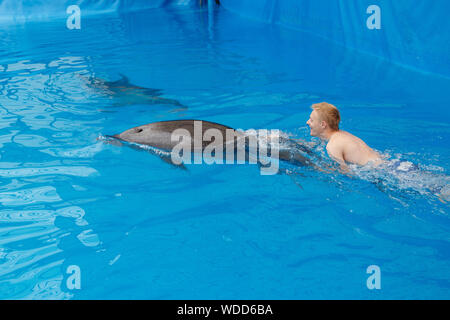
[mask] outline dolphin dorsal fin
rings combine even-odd
[[[129,80],[128,77],[120,73],[121,79],[118,80],[113,83],[117,84],[127,85],[129,84]]]
[[[121,77],[121,79],[114,81],[110,81],[104,82],[105,85],[109,87],[124,86],[129,86],[129,80],[125,75],[121,74],[119,74]]]

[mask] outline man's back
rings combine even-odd
[[[327,151],[330,156],[337,161],[342,164],[348,163],[352,163],[360,165],[364,165],[371,161],[378,163],[381,161],[380,155],[369,147],[366,143],[359,138],[345,131],[339,130],[332,134],[327,145]]]

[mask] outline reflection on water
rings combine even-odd
[[[4,64],[0,82],[0,145],[2,149],[0,167],[0,274],[1,298],[42,299],[70,299],[73,295],[64,290],[64,255],[60,245],[60,240],[73,234],[85,247],[97,247],[101,244],[98,235],[88,225],[83,208],[66,203],[58,191],[61,181],[69,181],[70,177],[84,178],[99,175],[97,170],[83,163],[64,163],[37,155],[46,153],[58,158],[57,152],[72,158],[83,157],[91,157],[101,150],[97,145],[77,147],[72,140],[74,136],[99,123],[98,119],[85,117],[97,113],[89,104],[101,98],[83,88],[79,75],[89,75],[88,62],[85,58],[76,56],[63,56],[45,63],[22,60]],[[70,219],[75,228],[66,229],[58,227],[55,221],[62,218]]]
[[[56,167],[34,168],[28,168],[12,169],[6,170],[0,169],[0,176],[5,177],[20,177],[37,176],[47,174],[53,174],[51,175],[60,174],[65,175],[84,176],[88,176],[96,173],[97,171],[95,169],[87,167],[66,167],[62,166],[60,167]]]
[[[69,218],[82,229],[77,236],[81,243],[86,246],[93,247],[100,245],[98,237],[91,229],[86,229],[88,222],[84,219],[85,211],[79,206],[69,206],[54,210],[48,209],[21,210],[13,209],[20,206],[45,203],[47,207],[51,204],[61,203],[61,199],[52,186],[0,193],[0,199],[2,206],[0,213],[0,243],[1,247],[0,256],[0,272],[2,288],[7,288],[6,292],[2,292],[2,298],[47,299],[66,299],[73,296],[61,289],[61,284],[64,277],[61,273],[64,260],[60,254],[64,251],[59,248],[60,239],[71,234],[62,230],[55,225],[55,220],[59,217]]]

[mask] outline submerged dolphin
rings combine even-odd
[[[160,97],[163,91],[159,89],[147,88],[131,84],[126,76],[121,75],[121,79],[114,81],[108,81],[98,78],[89,78],[87,81],[89,86],[99,91],[103,94],[113,99],[113,106],[119,106],[141,104],[162,104],[185,107],[179,101]]]
[[[135,127],[118,134],[109,137],[122,141],[146,145],[166,151],[172,151],[174,147],[180,144],[179,140],[173,141],[172,135],[176,129],[184,129],[184,134],[189,135],[189,139],[181,139],[187,143],[190,150],[193,150],[195,145],[201,146],[203,152],[206,146],[210,145],[211,141],[205,141],[203,137],[206,131],[210,129],[215,129],[219,131],[223,138],[223,146],[232,144],[235,152],[238,139],[244,139],[245,146],[248,146],[247,135],[244,131],[240,131],[224,125],[212,122],[200,120],[175,120],[173,121],[161,121]],[[291,162],[297,165],[312,165],[311,160],[306,156],[312,155],[312,151],[307,147],[296,142],[290,139],[282,138],[284,143],[289,141],[290,147],[288,150],[279,150],[279,159]],[[202,130],[201,135],[195,134],[195,123],[201,123]]]

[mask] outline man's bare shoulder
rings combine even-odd
[[[344,133],[343,135],[340,131],[335,133],[334,133],[330,139],[328,141],[326,148],[328,152],[337,152],[342,151],[343,148],[345,144],[346,139]]]
[[[346,139],[350,139],[357,138],[357,137],[350,133],[346,131],[340,130],[333,134],[331,138],[334,139],[339,140]]]
[[[343,131],[340,130],[340,131],[335,132],[330,138],[328,142],[328,146],[332,147],[336,147],[345,143],[349,141],[347,140],[351,140],[351,136],[353,136],[347,132]]]
[[[329,140],[326,148],[329,153],[334,154],[344,154],[354,149],[359,145],[360,139],[357,137],[345,131],[340,130],[334,133]]]
[[[333,136],[328,142],[326,148],[328,155],[334,160],[343,165],[345,164],[344,153],[344,146],[345,144],[339,136],[335,137],[338,133],[337,131]]]
[[[339,131],[333,134],[329,141],[331,143],[334,145],[348,145],[354,143],[364,143],[361,139],[354,135],[350,133],[345,131],[339,130]]]

